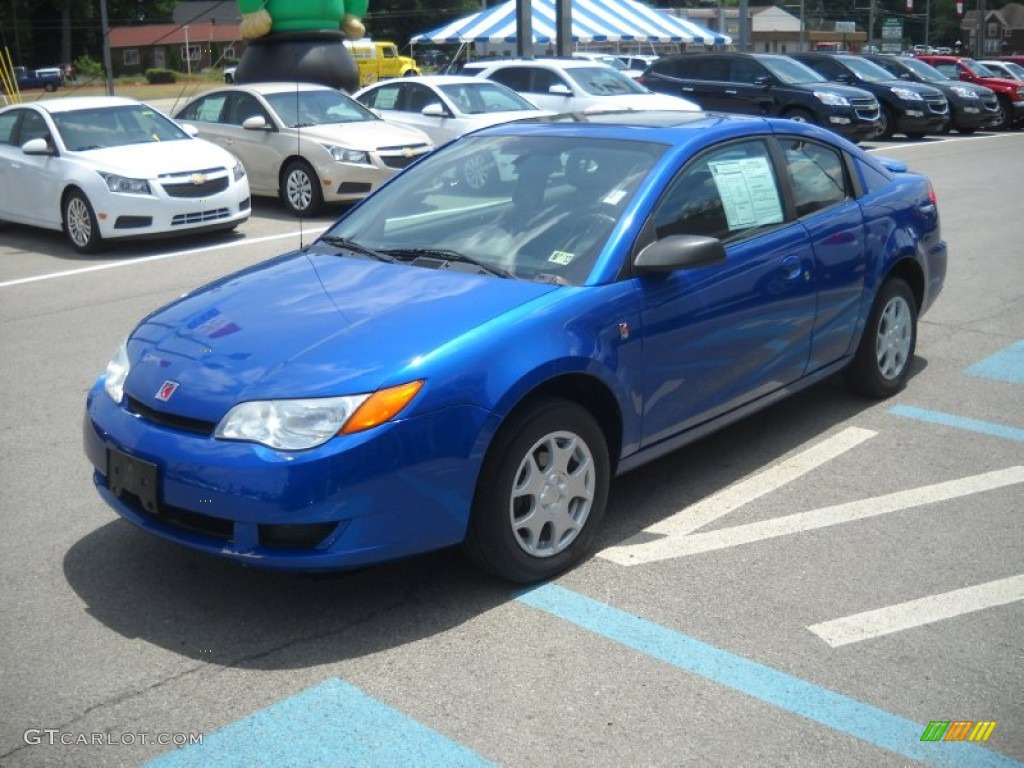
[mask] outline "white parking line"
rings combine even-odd
[[[714,531],[677,537],[671,536],[642,544],[609,548],[598,555],[626,567],[733,547],[758,541],[868,518],[884,514],[961,497],[1016,484],[1024,483],[1024,466],[1015,466],[1004,469],[875,497]]]
[[[723,516],[785,485],[844,453],[877,434],[872,430],[851,427],[781,462],[777,465],[745,479],[686,508],[644,529],[644,534],[662,534],[672,536],[680,536],[690,534]]]
[[[837,647],[878,637],[992,607],[1024,600],[1024,575],[1011,577],[935,595],[812,625],[807,628],[833,647]]]
[[[286,233],[254,238],[247,237],[231,242],[183,250],[92,266],[0,282],[0,288],[9,287],[110,269],[131,267],[150,262],[211,251],[255,245],[259,243],[288,238],[299,238],[299,230]],[[325,231],[327,226],[311,229],[303,229],[302,235],[315,235]]]

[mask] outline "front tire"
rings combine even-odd
[[[604,515],[610,479],[610,465],[606,438],[592,415],[576,403],[552,398],[506,420],[486,456],[477,487],[468,532],[463,547],[469,558],[485,570],[512,582],[529,583],[551,578],[579,561],[587,552]]]
[[[888,107],[883,105],[880,110],[881,131],[877,138],[888,140],[892,138],[895,131],[895,118],[892,112]]]
[[[916,345],[918,312],[916,300],[908,284],[900,278],[891,278],[884,283],[875,300],[854,359],[844,374],[851,387],[863,395],[874,398],[886,398],[900,391],[908,379]]]
[[[496,185],[498,180],[498,167],[492,155],[488,152],[476,152],[468,157],[463,165],[462,171],[463,179],[470,189],[480,192],[488,191]]]
[[[102,239],[95,214],[89,200],[82,191],[75,189],[67,193],[62,203],[63,225],[63,231],[73,249],[80,253],[94,253],[102,247]]]
[[[305,160],[292,160],[283,170],[281,176],[281,198],[285,205],[293,215],[302,216],[314,215],[319,212],[323,205],[323,197],[318,177],[312,167]]]
[[[812,113],[802,108],[794,108],[785,113],[785,118],[797,122],[815,125],[816,121]]]

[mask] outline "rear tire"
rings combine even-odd
[[[508,418],[500,428],[486,456],[477,485],[464,551],[478,566],[502,578],[518,583],[531,583],[553,577],[578,562],[587,552],[604,515],[610,480],[610,464],[605,436],[591,414],[574,402],[550,398]]]
[[[853,360],[844,373],[849,385],[864,396],[875,398],[886,398],[900,391],[908,379],[916,345],[918,308],[913,294],[907,283],[899,278],[890,278],[883,285],[874,302],[858,348]]]

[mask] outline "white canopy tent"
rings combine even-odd
[[[572,36],[574,43],[666,43],[716,45],[727,45],[732,43],[731,37],[710,31],[685,19],[657,10],[634,0],[571,0]],[[454,21],[434,30],[412,37],[411,44],[514,44],[516,40],[516,0],[508,0],[500,4]],[[556,41],[556,17],[555,0],[531,0],[533,37],[535,45],[550,45]]]

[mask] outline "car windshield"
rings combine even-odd
[[[135,144],[188,140],[192,138],[175,123],[156,110],[143,104],[88,108],[64,112],[50,113],[63,143],[69,151],[86,151]]]
[[[945,82],[951,79],[946,75],[927,63],[918,59],[908,57],[902,63],[906,68],[912,71],[924,81],[940,83]]]
[[[783,56],[766,56],[758,60],[778,79],[785,84],[796,84],[826,82],[825,78],[814,70],[800,62]]]
[[[1013,62],[1003,62],[1003,66],[1008,71],[1013,74],[1019,79],[1024,79],[1024,68]]]
[[[851,56],[847,56],[842,59],[844,65],[854,72],[858,77],[867,82],[888,82],[898,78],[880,66],[866,59]]]
[[[644,179],[666,148],[658,143],[563,136],[468,136],[424,158],[395,177],[388,185],[347,214],[320,239],[354,257],[392,259],[415,266],[446,269],[451,263],[464,270],[467,264],[505,276],[564,285],[581,285],[587,280],[609,236]]]
[[[994,73],[986,67],[977,61],[972,59],[965,58],[960,60],[965,68],[969,70],[975,77],[997,77],[998,75]]]
[[[456,105],[460,111],[466,114],[479,114],[510,111],[532,111],[537,109],[534,105],[515,92],[499,84],[488,81],[469,83],[447,84],[439,87],[446,97]]]
[[[375,114],[354,100],[332,89],[323,90],[305,90],[285,91],[263,95],[281,121],[291,128],[321,125],[379,120]]]
[[[573,80],[583,90],[590,95],[601,96],[611,96],[624,94],[647,93],[647,89],[619,71],[603,65],[596,65],[592,67],[577,67],[566,69],[565,74]]]

